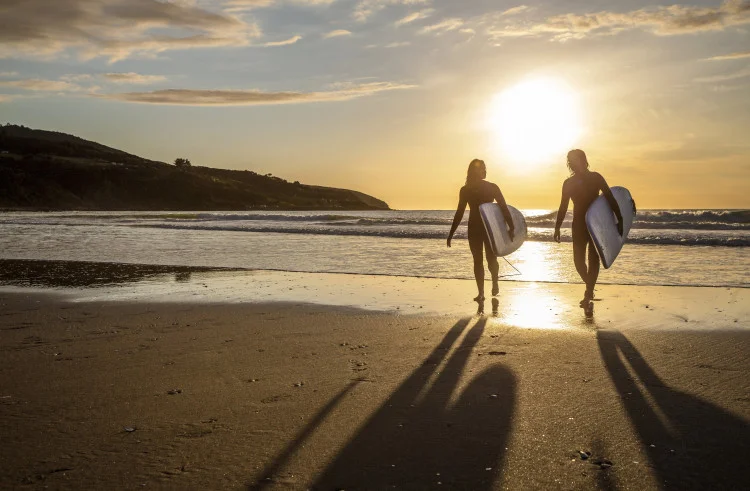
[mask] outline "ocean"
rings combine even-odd
[[[471,257],[466,240],[466,215],[450,250],[444,245],[454,211],[428,211],[300,212],[261,211],[241,212],[12,212],[0,213],[0,259],[67,260],[186,266],[231,267],[247,269],[473,279]],[[617,284],[750,287],[750,210],[639,210],[625,247],[610,270],[601,270],[600,283]],[[552,240],[556,211],[523,209],[530,235],[522,248],[500,263],[503,280],[520,281],[581,282],[573,267],[569,214],[563,228],[563,245]]]

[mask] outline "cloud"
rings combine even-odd
[[[430,4],[433,0],[360,0],[356,6],[353,13],[354,19],[361,22],[365,22],[370,17],[377,12],[384,9],[389,6],[398,5],[423,5]]]
[[[158,75],[145,75],[132,72],[127,72],[123,73],[106,73],[101,76],[111,82],[125,84],[149,84],[161,82],[167,80],[166,77]]]
[[[100,86],[95,85],[98,79],[117,84],[151,84],[166,81],[166,77],[158,75],[147,75],[131,72],[112,72],[99,74],[69,74],[60,76],[58,80],[38,79],[0,80],[0,87],[10,87],[27,91],[42,92],[53,92],[57,93],[64,92],[88,92],[92,93],[100,90]]]
[[[375,44],[373,44],[365,46],[366,49],[371,49],[384,48],[389,49],[408,46],[411,45],[411,42],[406,41],[404,42],[394,42],[383,45]]]
[[[226,0],[223,4],[227,12],[240,12],[279,5],[286,3],[300,5],[308,5],[312,6],[321,5],[328,5],[337,0]]]
[[[457,18],[450,18],[452,19],[447,19],[435,24],[426,26],[420,30],[420,34],[435,34],[439,35],[448,32],[456,30],[464,26],[464,20]]]
[[[428,17],[434,13],[434,9],[425,9],[420,11],[414,12],[396,21],[394,24],[397,27],[411,23],[420,20],[424,19]]]
[[[134,92],[114,94],[104,94],[99,97],[120,101],[149,104],[199,106],[235,106],[292,104],[343,101],[374,95],[381,92],[414,88],[414,85],[399,84],[387,82],[373,82],[358,85],[350,84],[337,84],[331,91],[311,92],[269,92],[257,90],[215,90],[171,89],[146,92]]]
[[[578,39],[594,35],[613,34],[627,30],[642,29],[657,35],[676,35],[723,29],[727,27],[750,23],[750,0],[727,0],[718,7],[706,7],[675,5],[646,8],[623,13],[606,11],[587,14],[567,14],[550,17],[541,23],[511,24],[490,28],[489,33],[492,38],[552,35],[554,40]]]
[[[501,13],[501,15],[505,16],[509,16],[518,15],[518,14],[532,10],[532,8],[528,6],[524,5],[520,5],[520,6],[513,7],[506,10]]]
[[[0,103],[10,102],[16,98],[15,96],[6,94],[0,94]]]
[[[719,55],[711,57],[706,59],[708,61],[715,61],[732,60],[739,59],[750,58],[750,50],[745,52],[737,52],[724,55]]]
[[[743,68],[744,69],[730,73],[723,74],[719,75],[709,76],[696,78],[695,81],[701,83],[712,83],[723,82],[745,78],[750,76],[750,67]]]
[[[339,29],[338,30],[334,30],[327,33],[323,35],[324,39],[328,39],[336,37],[349,36],[353,33],[347,30]]]
[[[0,86],[5,87],[10,87],[30,91],[63,92],[71,92],[84,90],[81,86],[66,81],[58,80],[34,79],[24,79],[20,80],[10,80],[0,81]]]
[[[71,49],[84,59],[108,57],[112,62],[136,55],[151,55],[169,50],[208,47],[247,46],[262,34],[258,26],[226,12],[210,11],[186,2],[179,3],[149,0],[59,0],[52,2],[45,0],[16,0],[11,7],[0,7],[0,57],[23,54],[46,57]]]
[[[275,47],[291,45],[296,43],[302,39],[302,35],[296,35],[286,40],[271,42],[267,42],[262,45],[265,47]]]
[[[19,73],[14,71],[7,71],[3,72],[0,72],[0,78],[7,78],[18,77],[19,75]]]
[[[223,3],[230,11],[239,10],[250,10],[250,9],[267,7],[277,2],[273,0],[230,0]]]
[[[82,82],[91,80],[95,77],[91,74],[69,74],[60,76],[60,79],[65,81],[72,82]]]

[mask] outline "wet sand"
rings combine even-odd
[[[96,288],[40,290],[14,287],[0,288],[0,436],[0,489],[436,489],[750,489],[750,356],[749,291],[745,289],[601,286],[593,319],[585,319],[577,303],[581,285],[504,283],[496,306],[488,299],[483,315],[476,315],[477,305],[462,300],[473,288],[471,282],[335,275],[275,273],[198,272],[187,278],[161,277],[118,285],[102,282]]]

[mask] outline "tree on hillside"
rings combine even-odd
[[[186,169],[191,167],[191,162],[187,159],[182,158],[178,158],[174,160],[174,165],[178,168],[182,169]]]

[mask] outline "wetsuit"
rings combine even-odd
[[[557,217],[556,230],[561,226],[566,214],[569,200],[573,201],[574,206],[572,228],[573,252],[575,266],[580,276],[587,286],[587,295],[593,295],[593,289],[598,277],[600,265],[600,259],[588,231],[585,221],[585,216],[590,206],[602,191],[618,219],[618,223],[622,223],[622,217],[619,207],[604,178],[598,173],[587,170],[573,175],[564,182],[562,192],[562,197]],[[589,265],[587,269],[585,259],[587,246],[588,252]]]
[[[474,265],[474,273],[480,292],[483,292],[484,270],[482,255],[484,250],[493,281],[497,283],[499,268],[497,258],[493,253],[478,209],[481,204],[497,201],[500,205],[501,209],[506,221],[512,227],[513,222],[503,196],[498,186],[493,183],[482,180],[474,184],[463,186],[460,191],[459,202],[450,234],[451,238],[463,216],[467,203],[470,209],[468,224],[468,237],[470,249],[472,253]]]

